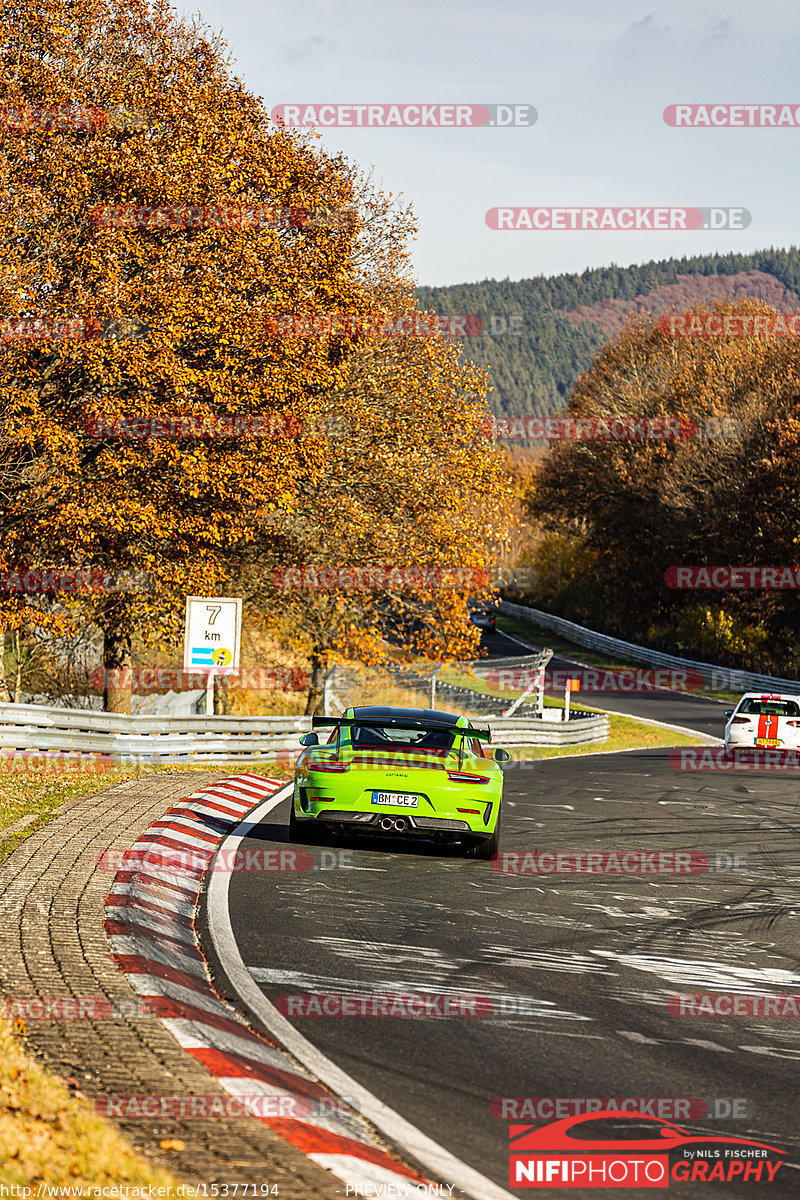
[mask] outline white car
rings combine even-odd
[[[740,700],[735,709],[724,713],[728,720],[725,728],[724,739],[726,751],[756,747],[777,748],[800,751],[800,695],[746,693]]]

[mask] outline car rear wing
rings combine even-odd
[[[467,726],[458,726],[443,722],[428,721],[409,718],[353,718],[312,716],[312,729],[356,726],[363,728],[389,728],[406,729],[421,732],[437,732],[444,731],[490,743],[492,737],[490,729],[477,729]]]

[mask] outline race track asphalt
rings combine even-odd
[[[669,1005],[678,993],[800,993],[798,865],[798,776],[782,772],[682,771],[665,749],[508,764],[506,777],[502,847],[537,873],[505,872],[424,843],[344,842],[313,850],[313,870],[278,874],[237,871],[230,879],[230,909],[234,936],[250,975],[269,999],[308,993],[427,994],[488,997],[492,1009],[484,1015],[293,1017],[295,1027],[360,1083],[467,1163],[508,1188],[508,1120],[540,1125],[553,1118],[547,1105],[533,1112],[502,1105],[503,1097],[577,1100],[645,1098],[652,1112],[703,1134],[753,1138],[787,1150],[787,1162],[764,1194],[778,1198],[796,1194],[800,1167],[795,1079],[800,1050],[800,1019],[726,1015],[696,1016]],[[673,852],[696,852],[710,867],[690,874],[652,873],[646,858],[644,873],[554,874],[542,852],[662,853],[669,869]],[[721,704],[654,693],[627,699],[667,720],[720,736]],[[288,799],[251,830],[242,848],[278,848],[287,841]],[[713,1184],[671,1182],[670,1194],[688,1200],[703,1195],[748,1196],[755,1185],[729,1182],[715,1193]],[[548,1189],[550,1195],[596,1195],[580,1188]],[[511,653],[497,635],[497,653]]]

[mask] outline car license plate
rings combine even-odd
[[[780,739],[757,738],[753,740],[756,746],[767,747],[776,747],[780,746]]]
[[[372,791],[372,805],[381,805],[385,804],[413,808],[418,807],[418,796],[415,794],[409,794],[386,792]]]

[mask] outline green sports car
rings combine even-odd
[[[377,835],[422,837],[461,843],[470,857],[488,859],[498,853],[503,779],[500,763],[511,757],[500,748],[490,758],[481,745],[491,741],[491,730],[473,728],[465,717],[436,710],[383,707],[348,708],[340,717],[312,717],[312,729],[330,730],[327,742],[321,745],[316,731],[301,737],[303,749],[296,763],[289,831],[292,842],[321,840],[332,831]]]

